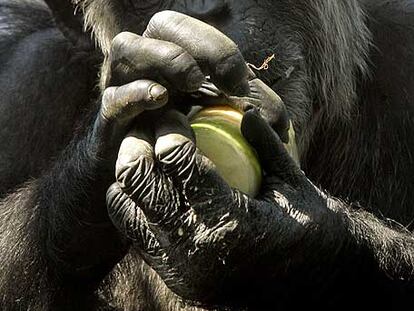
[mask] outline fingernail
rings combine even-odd
[[[243,109],[243,111],[244,113],[249,112],[254,109],[257,109],[253,104],[249,103],[245,105]]]
[[[194,67],[189,73],[187,76],[187,82],[186,84],[190,91],[194,91],[198,89],[202,84],[205,80],[205,77],[198,67]]]
[[[255,115],[256,117],[260,117],[260,113],[257,107],[256,107],[252,105],[244,112],[246,113],[250,113],[248,114]]]
[[[149,90],[150,100],[158,102],[162,102],[168,100],[168,93],[166,88],[158,84],[155,84],[151,85]]]

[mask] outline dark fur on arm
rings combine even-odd
[[[352,209],[342,206],[343,211],[345,211],[346,219],[348,223],[348,229],[351,234],[352,242],[359,246],[355,249],[360,249],[371,254],[375,261],[379,270],[385,274],[389,282],[396,281],[401,282],[414,288],[414,237],[412,233],[407,230],[401,225],[391,220],[381,220],[370,213],[360,209]],[[338,202],[333,203],[338,205]]]
[[[49,172],[40,178],[27,184],[20,190],[6,197],[0,204],[0,264],[2,268],[0,272],[0,286],[2,310],[14,310],[16,304],[22,309],[46,310],[56,308],[62,308],[66,305],[73,307],[73,303],[88,303],[98,284],[125,252],[126,246],[107,218],[103,196],[96,197],[92,193],[105,193],[107,185],[105,179],[97,168],[98,159],[94,157],[91,146],[90,135],[86,134],[84,138],[73,142],[64,152],[62,157]]]
[[[345,238],[343,244],[332,263],[328,263],[328,273],[321,282],[325,284],[332,284],[322,288],[326,290],[325,295],[342,295],[346,293],[353,296],[353,300],[343,304],[352,306],[354,301],[363,301],[364,306],[390,308],[405,307],[414,293],[414,239],[413,234],[399,224],[391,220],[380,219],[359,206],[352,204],[347,204],[332,197],[328,201],[332,209],[337,210],[339,216],[342,220],[342,226],[337,229],[337,234]],[[325,234],[329,235],[336,230],[333,228]],[[331,248],[338,247],[334,243]],[[319,257],[319,261],[323,261],[323,257]],[[334,283],[330,283],[331,279]]]
[[[112,173],[99,169],[102,164],[95,154],[92,126],[100,102],[91,102],[96,75],[93,69],[97,61],[69,43],[56,28],[49,10],[42,1],[8,1],[0,4],[0,88],[2,92],[0,107],[0,137],[3,142],[0,151],[0,195],[5,196],[0,203],[0,310],[77,310],[87,309],[95,303],[94,291],[100,281],[124,253],[125,246],[106,216],[105,195]],[[83,130],[74,135],[76,128]],[[19,189],[14,188],[23,182]]]

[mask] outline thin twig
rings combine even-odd
[[[268,70],[269,68],[269,64],[274,58],[275,60],[275,54],[272,54],[272,55],[266,58],[263,63],[260,67],[256,67],[256,66],[250,63],[247,63],[248,66],[258,71],[264,70]]]

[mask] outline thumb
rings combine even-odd
[[[258,109],[251,109],[244,114],[241,126],[241,131],[243,135],[247,140],[255,149],[258,154],[264,172],[269,176],[276,176],[288,183],[294,185],[300,182],[303,178],[303,173],[289,154],[279,136],[259,114]]]

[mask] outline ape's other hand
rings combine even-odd
[[[242,133],[257,150],[265,173],[264,183],[260,195],[254,199],[229,187],[216,172],[213,164],[196,149],[191,130],[184,116],[173,110],[164,115],[153,132],[149,131],[148,127],[134,130],[125,138],[121,146],[116,167],[117,182],[111,186],[107,193],[107,205],[110,216],[116,226],[133,241],[148,264],[155,269],[168,286],[179,295],[190,300],[212,303],[231,303],[233,295],[240,296],[240,288],[259,289],[257,284],[263,286],[289,265],[300,265],[307,256],[316,256],[315,243],[323,244],[323,233],[336,214],[328,208],[325,196],[309,182],[285,150],[279,137],[254,109],[246,113],[242,123]]]

